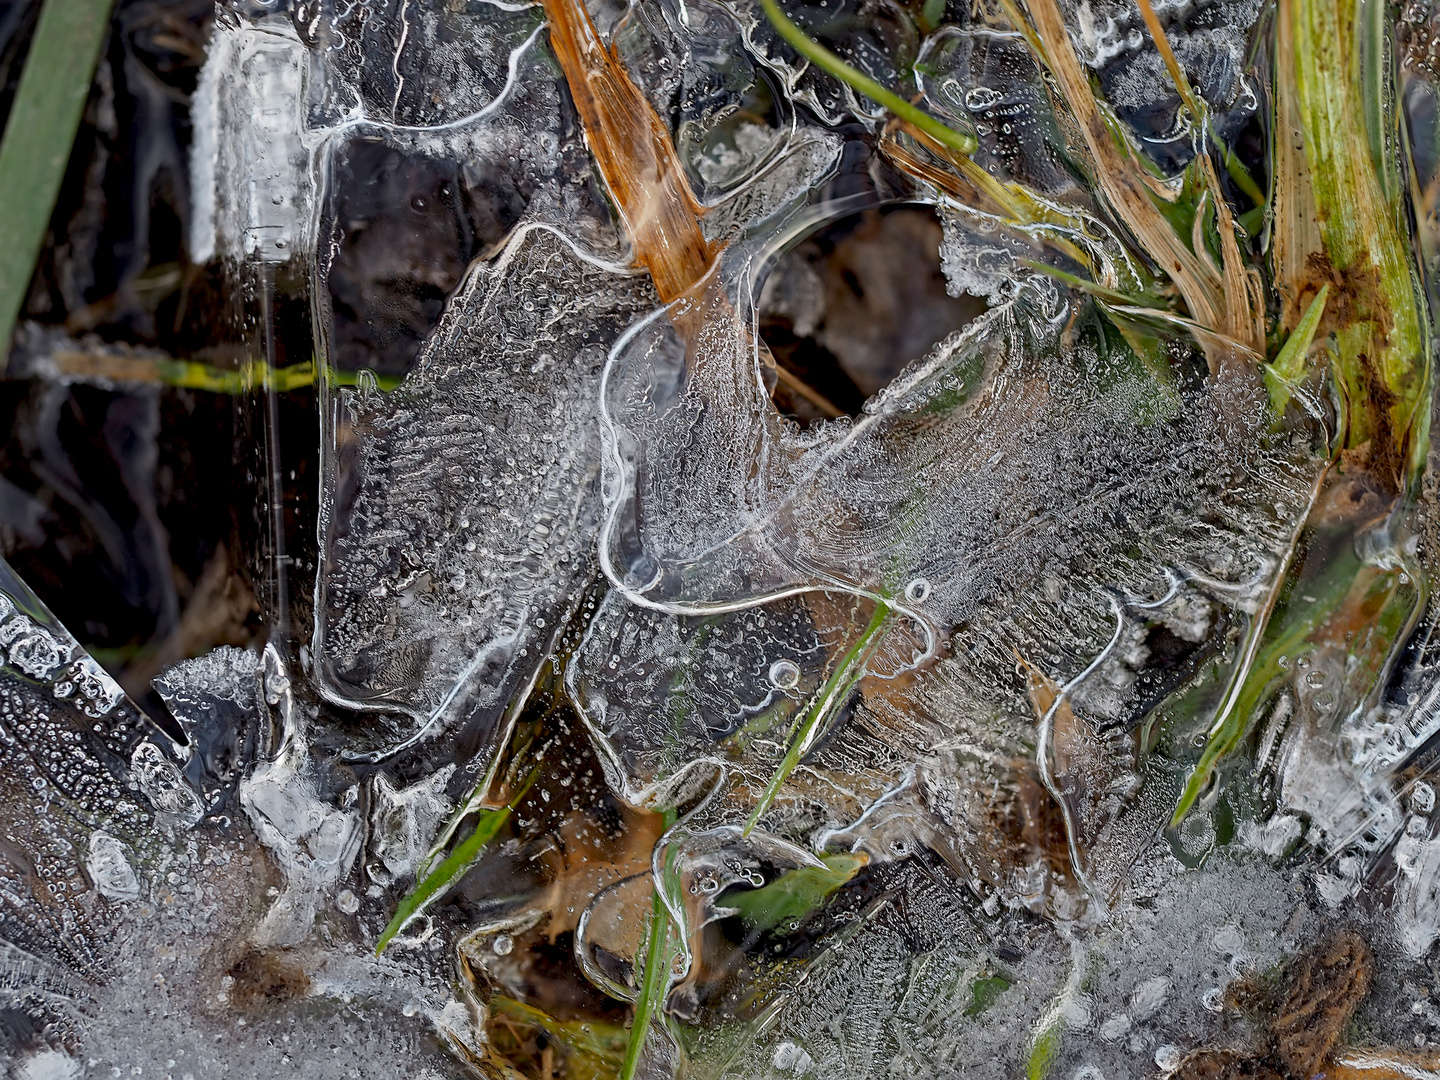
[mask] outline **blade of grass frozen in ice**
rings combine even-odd
[[[661,892],[657,888],[652,895],[651,910],[647,922],[643,946],[644,956],[639,993],[635,1003],[633,1020],[618,1076],[620,1080],[634,1080],[651,1023],[662,1011],[664,994],[670,975],[672,922]],[[676,810],[670,808],[663,811],[664,828],[668,829],[676,819]]]
[[[314,359],[296,364],[274,367],[260,359],[248,358],[232,368],[161,355],[130,356],[88,351],[57,349],[45,357],[41,378],[52,373],[67,380],[109,383],[158,383],[175,387],[229,395],[245,394],[259,388],[272,388],[282,393],[312,387],[322,376],[322,371]],[[350,372],[328,367],[322,377],[332,386],[358,387],[367,384],[387,392],[396,388],[403,379],[398,376],[378,374],[368,369]]]
[[[527,792],[539,775],[538,765],[506,805],[498,808],[485,808],[478,811],[475,829],[437,865],[427,873],[401,901],[394,915],[378,939],[375,949],[376,956],[382,953],[389,943],[432,902],[477,861],[484,848],[509,818],[515,807]]]
[[[1291,584],[1284,607],[1274,614],[1252,662],[1239,671],[1210,730],[1204,750],[1187,782],[1170,825],[1178,825],[1205,791],[1221,760],[1233,752],[1249,733],[1280,680],[1308,654],[1318,651],[1347,655],[1346,685],[1357,700],[1371,700],[1390,666],[1395,648],[1407,638],[1426,593],[1415,569],[1363,564],[1349,544],[1340,544],[1341,556],[1329,558],[1318,577]]]
[[[1060,269],[1035,260],[1021,260],[1022,265],[1079,289],[1099,299],[1112,304],[1143,307],[1163,307],[1159,302],[1145,296],[1132,296],[1103,286]]]
[[[880,600],[868,626],[839,662],[811,706],[794,725],[786,752],[745,824],[744,833],[748,835],[767,811],[784,783],[811,745],[816,734],[823,727],[822,722],[843,704],[864,673],[864,664],[890,612],[889,605]]]
[[[1270,619],[1281,599],[1304,529],[1304,525],[1319,498],[1326,472],[1322,471],[1313,485],[1301,522],[1285,547],[1281,562],[1263,599],[1252,617],[1249,629],[1241,641],[1234,671],[1208,732],[1205,750],[1187,780],[1170,825],[1178,825],[1205,789],[1219,759],[1236,746],[1253,721],[1253,712],[1273,678],[1271,669],[1285,653],[1277,650],[1270,626]],[[1287,648],[1289,635],[1282,635]],[[1267,648],[1267,634],[1272,638]]]
[[[833,893],[853,878],[869,860],[864,854],[840,853],[820,856],[823,867],[803,866],[787,871],[760,888],[737,890],[724,898],[724,905],[734,910],[753,930],[769,930],[788,920],[801,918],[822,904]]]
[[[841,59],[831,51],[808,37],[780,8],[776,0],[761,0],[762,7],[770,21],[782,38],[813,64],[926,134],[953,152],[967,156],[978,150],[978,142],[972,134],[958,131],[942,123]]]
[[[1071,964],[1069,974],[1044,1014],[1037,1020],[1025,1062],[1024,1080],[1046,1080],[1060,1053],[1068,1013],[1079,993],[1087,959],[1083,949],[1073,938],[1070,943],[1071,951]]]
[[[109,22],[111,0],[45,0],[0,145],[0,267],[0,350],[6,350],[36,265],[65,172]]]
[[[669,943],[671,928],[668,912],[657,890],[652,899],[652,908],[647,924],[645,940],[645,952],[640,992],[635,1005],[634,1016],[619,1074],[619,1080],[634,1080],[651,1023],[659,1013],[663,1004],[663,985],[668,975]]]

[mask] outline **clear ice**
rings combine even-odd
[[[715,263],[685,294],[662,304],[591,155],[538,4],[223,2],[195,101],[191,254],[243,280],[297,280],[315,318],[320,467],[314,574],[286,571],[298,614],[259,651],[225,647],[165,670],[153,685],[169,716],[149,718],[10,570],[0,565],[0,953],[11,1076],[250,1075],[800,1078],[1240,1076],[1257,1044],[1290,1063],[1284,994],[1311,978],[1317,1027],[1343,1015],[1323,1053],[1362,1076],[1440,1075],[1440,826],[1433,773],[1440,701],[1432,606],[1434,478],[1382,525],[1355,526],[1361,502],[1324,464],[1335,417],[1313,386],[1279,423],[1260,384],[1224,388],[1189,331],[1147,324],[1149,352],[1072,284],[1081,254],[1115,292],[1152,272],[1090,190],[1054,85],[1019,34],[968,5],[784,4],[801,28],[860,71],[976,136],[978,169],[1044,202],[1027,224],[908,170],[886,111],[798,55],[751,0],[596,2],[587,15],[672,139]],[[761,324],[783,315],[803,338],[826,317],[824,284],[791,252],[839,221],[901,204],[933,215],[946,288],[978,312],[914,355],[852,415],[787,416],[776,404],[782,373]],[[1330,549],[1315,517],[1347,526],[1345,556],[1384,585],[1393,636],[1283,656],[1256,725],[1179,822],[1171,818],[1257,649],[1286,574],[1309,589]],[[1086,0],[1063,6],[1077,55],[1171,198],[1196,142],[1138,6]],[[1159,17],[1221,140],[1252,138],[1267,99],[1261,3],[1160,4]],[[1412,66],[1399,77],[1417,184],[1433,183],[1437,88]],[[423,272],[391,278],[378,271],[388,252]]]

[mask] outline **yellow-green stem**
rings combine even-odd
[[[780,8],[776,0],[760,0],[764,11],[779,34],[806,59],[860,93],[921,130],[951,151],[968,156],[976,151],[978,143],[973,135],[957,131],[942,123],[847,63],[828,49],[808,37]]]

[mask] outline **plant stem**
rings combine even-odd
[[[652,906],[644,942],[645,956],[638,996],[618,1080],[633,1080],[640,1059],[651,1022],[660,1013],[665,988],[668,984],[670,964],[669,948],[671,920],[660,889],[656,887],[652,896]],[[664,828],[668,830],[675,822],[678,813],[673,807],[662,811]]]
[[[475,830],[417,884],[413,890],[402,899],[394,915],[378,940],[374,951],[378,957],[391,941],[438,896],[477,861],[482,850],[509,818],[514,808],[528,791],[540,772],[537,766],[508,803],[500,808],[487,808],[479,811]]]
[[[788,749],[748,819],[744,831],[746,836],[755,828],[763,814],[768,810],[779,790],[810,746],[822,720],[830,715],[845,700],[864,672],[864,663],[879,631],[890,613],[889,605],[880,600],[870,623],[837,665],[813,704],[794,729]]]
[[[0,146],[0,295],[0,356],[4,353],[25,298],[59,192],[109,22],[111,0],[45,0]]]
[[[979,148],[975,136],[952,129],[845,62],[828,49],[808,37],[780,8],[775,0],[761,0],[762,7],[777,31],[796,51],[820,68],[925,133],[953,152],[969,157]]]
[[[667,958],[670,929],[670,918],[660,893],[657,889],[652,897],[652,908],[647,929],[645,957],[639,996],[636,1001],[634,1016],[618,1080],[633,1080],[652,1019],[659,1012],[668,968]]]

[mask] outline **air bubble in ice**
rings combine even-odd
[[[793,689],[798,684],[800,676],[800,669],[795,663],[789,660],[777,660],[769,668],[768,677],[772,685],[778,689],[785,690]]]
[[[929,597],[931,590],[930,582],[924,578],[916,578],[907,585],[905,591],[905,598],[912,603],[922,603]]]
[[[147,740],[137,744],[132,753],[130,763],[131,773],[142,791],[155,809],[176,818],[184,825],[195,825],[203,816],[203,807],[198,797],[177,768],[154,743]]]
[[[1117,1013],[1104,1021],[1099,1030],[1100,1037],[1105,1041],[1117,1042],[1130,1033],[1132,1022],[1129,1016],[1124,1013]]]
[[[972,113],[980,112],[993,107],[1001,100],[1002,95],[991,87],[979,86],[970,89],[965,95],[965,105]]]
[[[47,679],[64,658],[61,648],[44,628],[36,625],[26,616],[20,615],[0,626],[0,643],[8,647],[7,653],[10,664],[35,679]]]

